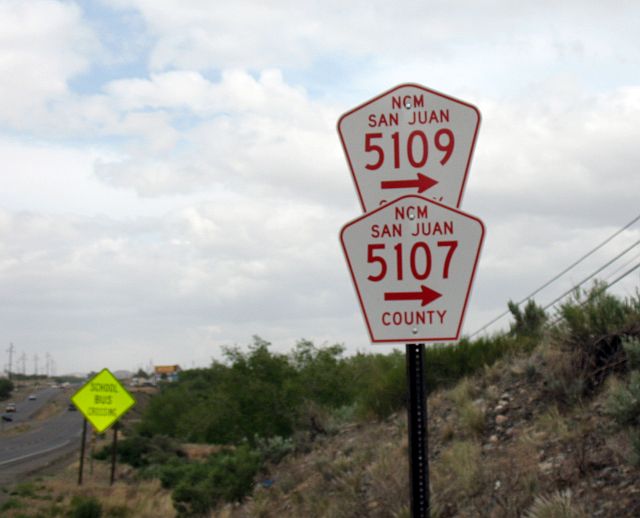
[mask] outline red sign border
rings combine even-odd
[[[459,339],[476,273],[483,245],[486,230],[483,222],[478,218],[462,211],[458,209],[418,195],[405,195],[381,206],[373,211],[368,212],[349,222],[343,226],[340,232],[340,241],[343,252],[348,265],[352,281],[362,312],[369,335],[373,343],[406,343],[429,342],[454,342],[459,340]],[[344,241],[344,233],[348,228],[382,210],[407,198],[414,198],[431,203],[445,209],[456,213],[464,217],[475,220],[480,224],[481,230],[481,234],[472,271],[456,333],[455,337],[420,338],[413,336],[409,338],[385,339],[375,339],[372,330],[361,293],[360,293],[352,265],[347,252]]]
[[[477,121],[467,162],[456,205],[456,209],[460,207],[467,180],[472,158],[474,153],[478,133],[481,122],[481,114],[477,107],[471,104],[415,83],[403,83],[392,88],[359,105],[340,116],[337,123],[337,130],[358,196],[363,211],[367,212],[354,170],[341,129],[342,120],[359,110],[401,88],[410,87],[416,88],[437,96],[473,109],[477,115]]]

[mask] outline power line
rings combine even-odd
[[[628,260],[621,265],[616,268],[605,277],[604,280],[606,281],[615,275],[620,271],[627,267],[627,266],[635,261],[640,258],[640,253],[638,253]]]
[[[640,261],[639,263],[614,280],[606,285],[605,290],[612,286],[637,269],[640,268]]]
[[[515,304],[519,306],[550,285],[594,253],[608,243],[614,238],[638,221],[640,218],[640,213],[638,215],[603,241],[598,245],[582,256],[576,261],[567,267],[562,271],[546,282],[541,286]],[[508,309],[480,328],[470,335],[469,338],[473,337],[510,313]]]
[[[622,256],[639,244],[640,244],[640,240],[639,240],[599,268],[592,273],[580,282],[546,305],[541,309],[546,310],[550,307],[569,294],[596,275],[601,271],[610,265]]]
[[[584,306],[591,298],[591,296],[596,295],[602,293],[608,289],[640,267],[640,261],[637,264],[618,277],[613,281],[604,285],[588,298],[581,302],[578,307]],[[549,323],[550,326],[554,325],[560,321],[563,317],[560,314],[556,319]]]

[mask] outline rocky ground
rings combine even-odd
[[[555,369],[553,352],[541,350],[531,355],[509,358],[450,389],[432,394],[429,400],[429,433],[433,516],[497,517],[588,516],[615,517],[640,516],[640,469],[631,463],[631,445],[627,433],[616,425],[607,412],[608,384],[603,385],[592,396],[565,403],[566,395],[552,382]],[[212,516],[245,517],[315,516],[366,517],[409,516],[408,497],[407,433],[405,415],[397,414],[383,422],[337,427],[276,466],[272,466],[259,482],[252,498],[243,504],[219,508]]]

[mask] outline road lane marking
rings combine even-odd
[[[49,448],[47,449],[32,453],[11,459],[0,462],[0,466],[8,464],[29,458],[35,456],[50,452],[63,447],[70,443],[72,441],[68,440],[65,442]]]

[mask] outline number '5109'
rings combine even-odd
[[[420,168],[425,166],[428,160],[429,154],[429,141],[426,134],[420,130],[414,130],[408,136],[406,143],[406,153],[407,159],[410,165],[415,168]],[[383,133],[365,133],[364,148],[365,152],[374,154],[375,161],[366,164],[365,168],[369,170],[377,170],[385,163],[385,153],[383,147],[375,141],[384,137]],[[441,165],[445,165],[452,155],[455,145],[455,140],[453,132],[445,128],[437,131],[434,136],[434,143],[436,148],[443,153],[443,157],[439,160]],[[395,132],[390,135],[393,142],[393,167],[397,169],[401,167],[401,145],[399,132]]]

